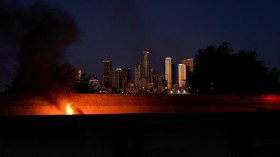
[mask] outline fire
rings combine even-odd
[[[66,115],[70,115],[74,114],[74,110],[72,108],[70,103],[67,103],[66,108]]]

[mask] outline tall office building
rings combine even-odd
[[[172,82],[171,80],[172,87],[175,83],[176,79],[175,70],[176,72],[175,65],[176,64],[172,64]]]
[[[122,68],[122,77],[124,81],[128,83],[129,81],[130,83],[130,68]]]
[[[154,83],[155,82],[154,78],[155,72],[153,68],[150,68],[149,71],[149,83]]]
[[[130,81],[130,69],[128,68],[116,68],[116,70],[112,70],[111,73],[111,77],[112,75],[111,80],[112,88],[116,88],[114,89],[119,90],[125,91],[127,86]]]
[[[164,67],[164,74],[165,80],[167,83],[167,88],[170,89],[171,89],[172,85],[172,59],[171,57],[167,57],[165,58]]]
[[[111,87],[117,90],[121,88],[121,82],[122,84],[121,80],[121,76],[122,78],[121,73],[122,69],[120,68],[116,68],[116,70],[112,70],[111,72],[111,76],[110,80],[111,84]]]
[[[135,85],[145,89],[148,89],[151,78],[150,66],[149,61],[149,53],[148,51],[144,51],[143,54],[143,61],[141,65],[141,63],[137,63],[135,66],[134,71],[134,81]]]
[[[189,58],[181,60],[181,64],[185,64],[187,67],[188,72],[192,73],[194,69],[194,62],[193,58]]]
[[[137,62],[134,68],[134,82],[136,86],[138,86],[141,78],[142,72],[141,74],[142,70],[142,65],[141,64]]]
[[[143,67],[142,71],[143,69],[142,75],[143,73],[143,78],[148,79],[149,77],[149,70],[150,68],[148,54],[149,56],[149,52],[148,51],[144,51],[143,54]]]
[[[186,79],[185,83],[187,87],[188,86],[190,82],[191,76],[192,72],[193,74],[194,66],[194,59],[192,58],[189,58],[181,60],[181,64],[187,65],[186,66]]]
[[[165,80],[164,79],[164,75],[162,74],[156,74],[155,77],[155,86],[158,92],[160,92],[164,90],[164,84]]]
[[[107,59],[103,61],[103,83],[105,87],[110,87],[110,82],[111,68],[111,61]]]
[[[186,83],[186,78],[187,74],[186,76],[187,69],[186,71],[186,65],[184,64],[178,64],[178,83],[180,88],[181,88],[185,87]]]

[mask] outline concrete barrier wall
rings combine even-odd
[[[138,105],[142,106],[149,105],[147,106],[154,105],[186,105],[192,106],[203,105],[249,105],[268,104],[266,103],[274,104],[278,104],[280,101],[280,95],[255,95],[251,96],[233,95],[188,95],[154,94],[72,94],[67,97],[70,101],[77,103],[75,104],[83,105],[106,106],[118,106],[129,105],[138,106]]]
[[[280,95],[268,95],[248,96],[220,95],[173,95],[165,94],[167,95],[157,94],[74,94],[68,96],[73,105],[80,109],[86,114],[119,114],[126,113],[124,114],[137,113],[196,113],[229,112],[251,112],[274,111],[278,111],[280,108]]]
[[[60,104],[52,104],[42,101],[33,101],[27,105],[11,105],[3,107],[1,114],[40,115],[49,115],[65,114],[65,105],[70,102],[75,114],[131,114],[154,113],[208,113],[231,112],[276,112],[280,111],[280,95],[256,95],[252,96],[236,95],[181,95],[159,94],[71,94],[66,97],[61,98]]]

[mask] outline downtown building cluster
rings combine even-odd
[[[147,51],[143,51],[143,58],[142,62],[137,62],[134,67],[134,78],[132,81],[130,76],[131,70],[128,68],[120,68],[112,69],[112,62],[108,59],[103,60],[103,77],[101,85],[103,89],[105,89],[110,93],[160,93],[165,92],[172,93],[174,90],[178,94],[183,94],[187,93],[189,80],[191,74],[192,74],[194,66],[194,62],[193,58],[182,59],[180,63],[176,66],[172,61],[172,57],[166,57],[164,60],[164,74],[157,74],[155,70],[150,66],[150,62],[149,57],[150,53]],[[176,75],[176,70],[177,72],[177,78]]]

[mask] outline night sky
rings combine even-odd
[[[79,26],[80,32],[80,40],[71,46],[67,55],[69,62],[76,68],[83,69],[87,75],[97,75],[100,79],[102,75],[102,62],[107,56],[112,62],[112,68],[123,67],[129,67],[133,71],[135,63],[142,60],[142,52],[146,50],[150,51],[150,62],[152,67],[159,73],[163,73],[163,62],[164,58],[169,56],[173,58],[173,63],[178,64],[182,58],[194,57],[198,50],[205,48],[210,45],[220,45],[225,41],[230,43],[236,52],[243,49],[256,51],[258,59],[263,59],[266,65],[271,68],[275,67],[280,69],[280,64],[279,60],[280,56],[280,18],[279,1],[273,0],[215,0],[211,1],[205,0],[129,0],[103,0],[99,1],[95,0],[42,0],[53,8],[61,8],[73,15]],[[38,1],[36,0],[20,0],[19,2],[27,7]]]

